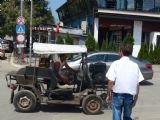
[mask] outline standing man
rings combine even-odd
[[[140,70],[137,64],[130,60],[129,56],[132,54],[133,46],[129,44],[123,44],[120,50],[120,53],[121,59],[114,62],[113,62],[108,71],[106,75],[106,76],[108,79],[108,92],[107,97],[106,99],[107,103],[112,103],[113,120],[121,120],[121,117],[123,111],[123,120],[132,120],[131,116],[132,110],[132,109],[135,105],[138,98],[139,90],[139,81],[140,83],[144,79]]]

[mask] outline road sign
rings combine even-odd
[[[23,34],[17,34],[16,39],[18,43],[23,43],[25,40],[25,35]]]
[[[19,16],[16,21],[17,24],[20,25],[24,25],[25,23],[25,18],[23,16]]]
[[[16,33],[21,34],[25,34],[25,25],[16,25]]]
[[[25,47],[24,44],[17,44],[17,48],[24,48]]]

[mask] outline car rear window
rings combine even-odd
[[[121,58],[120,57],[119,55],[108,54],[105,59],[105,62],[112,62]]]
[[[104,54],[97,54],[99,55],[95,55],[88,57],[88,62],[91,62],[89,63],[95,62],[104,61]]]

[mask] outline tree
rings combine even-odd
[[[129,44],[134,45],[134,38],[130,35],[132,34],[128,34],[124,39],[122,43],[125,44]]]
[[[148,48],[147,43],[142,43],[140,51],[138,55],[138,58],[148,60],[149,52],[149,46]]]
[[[67,33],[65,37],[65,40],[66,44],[71,45],[75,44],[74,43],[74,40],[73,39],[69,33]]]
[[[89,34],[85,42],[86,48],[87,46],[88,51],[95,51],[96,46],[96,42],[93,36]]]
[[[18,16],[19,11],[18,13],[18,7],[16,5],[14,0],[11,1],[3,1],[1,4],[1,17],[0,19],[2,20],[2,24],[0,24],[0,32],[3,37],[7,34],[8,35],[13,36],[15,35],[15,31],[16,19]]]
[[[8,1],[3,1],[1,7],[0,22],[3,24],[0,24],[0,32],[2,35],[3,36],[7,35],[11,36],[15,36],[16,33],[15,32],[16,20],[19,15],[20,15],[19,13],[20,9],[20,5],[19,0],[18,1],[17,3],[17,0],[6,0]],[[51,10],[47,8],[48,2],[45,0],[34,0],[33,9],[33,26],[46,25],[55,23],[54,22],[54,18],[52,17]],[[25,1],[24,4],[24,12],[23,16],[25,17],[26,21],[27,30],[26,35],[29,36],[29,32],[30,18],[30,1]]]
[[[106,51],[107,49],[107,42],[104,40],[103,40],[101,48],[101,51]]]

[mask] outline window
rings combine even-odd
[[[88,62],[90,63],[95,62],[104,61],[104,55],[102,54],[97,54],[99,55],[95,55],[88,57]]]
[[[98,7],[103,8],[107,7],[106,6],[106,0],[96,0],[97,2]]]
[[[105,62],[112,62],[116,60],[120,59],[119,55],[108,54],[106,58],[105,57]]]
[[[127,10],[134,10],[135,8],[135,0],[127,0]]]
[[[158,12],[160,12],[160,0],[155,0],[155,10]]]
[[[126,8],[125,5],[125,1],[123,0],[117,0],[116,7],[118,9],[122,9],[122,10]]]
[[[153,11],[154,9],[154,0],[143,0],[143,10],[146,11]]]

